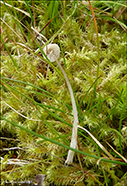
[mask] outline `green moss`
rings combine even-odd
[[[54,21],[43,30],[42,34],[47,35],[49,40],[58,30],[57,24],[61,29],[59,35],[60,41],[63,52],[59,59],[68,77],[73,89],[77,105],[80,125],[88,129],[112,155],[118,162],[123,161],[115,151],[118,151],[123,157],[127,158],[127,154],[125,150],[127,145],[127,129],[126,114],[127,110],[126,97],[126,35],[123,30],[116,25],[111,26],[107,23],[101,25],[102,17],[98,18],[99,42],[100,51],[98,51],[96,34],[94,24],[91,20],[91,11],[79,2],[75,3],[78,9],[72,16],[72,10],[75,6],[74,2],[67,1],[67,10],[63,10],[64,5],[61,3],[58,8],[59,12],[59,18]],[[3,20],[8,24],[2,23],[2,37],[6,45],[2,47],[1,56],[1,95],[2,99],[1,106],[1,115],[5,118],[26,128],[48,138],[69,146],[71,138],[71,127],[73,124],[73,115],[70,95],[64,78],[52,67],[47,68],[47,64],[40,54],[36,55],[35,50],[39,47],[33,42],[34,36],[20,23],[21,29],[13,18],[15,15],[10,7],[10,13],[3,5],[5,13],[2,13]],[[14,126],[5,120],[1,121],[1,134],[6,137],[8,134],[20,141],[16,145],[22,149],[17,151],[17,158],[26,161],[26,165],[20,166],[16,165],[8,165],[7,160],[12,158],[14,154],[8,151],[2,162],[2,174],[1,172],[2,181],[29,180],[33,178],[39,173],[46,174],[46,181],[58,185],[105,185],[117,185],[122,184],[126,181],[122,177],[125,173],[125,169],[110,162],[105,162],[102,158],[97,168],[97,159],[86,156],[76,153],[74,159],[74,165],[68,166],[64,165],[67,153],[67,149],[42,139]],[[90,155],[101,157],[107,156],[86,133],[80,130],[78,133],[78,149]],[[42,2],[33,5],[37,8],[35,11],[36,29],[41,30],[47,23],[45,17],[45,12],[39,14],[37,10],[42,10],[42,6],[46,12],[46,2]],[[22,5],[17,3],[13,5],[19,8],[25,7],[25,11],[28,11],[28,5]],[[6,46],[18,67],[16,67],[6,51]],[[17,45],[16,42],[24,44],[33,50],[33,52],[22,46]],[[99,75],[97,80],[98,59],[100,60]],[[25,17],[24,22],[30,28],[30,24]],[[106,141],[116,150],[114,151],[107,145]],[[49,14],[48,17],[52,18],[55,15]],[[60,42],[56,36],[55,43]],[[65,17],[71,17],[65,22]],[[58,68],[55,62],[54,67]],[[97,9],[99,5],[95,3]],[[20,17],[22,12],[18,12],[19,13]],[[30,9],[31,13],[34,10]]]

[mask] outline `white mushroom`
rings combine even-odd
[[[58,45],[56,44],[49,44],[45,46],[43,50],[46,55],[47,55],[48,59],[52,62],[56,61],[56,59],[58,59],[60,55],[60,49]],[[45,59],[45,56],[44,57]]]
[[[60,55],[60,49],[58,45],[56,44],[49,44],[45,46],[43,50],[46,55],[47,55],[48,59],[52,62],[56,61],[64,76],[70,93],[71,99],[73,110],[74,120],[72,132],[72,135],[70,147],[76,149],[77,147],[77,132],[78,118],[78,114],[75,100],[72,88],[67,76],[63,68],[59,62],[58,59]],[[69,150],[68,153],[67,159],[65,163],[68,164],[72,163],[73,162],[74,152],[75,151]]]
[[[67,76],[63,68],[59,62],[58,59],[60,55],[60,49],[58,45],[56,44],[50,44],[46,45],[43,49],[44,53],[46,54],[42,56],[45,58],[47,58],[44,56],[46,55],[49,60],[52,62],[56,61],[64,76],[70,93],[72,105],[74,118],[72,133],[72,135],[70,147],[76,149],[77,147],[77,134],[78,118],[78,114],[75,100],[72,88]],[[74,152],[75,151],[69,150],[68,153],[67,160],[64,162],[67,164],[69,164],[73,162]]]

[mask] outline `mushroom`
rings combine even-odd
[[[56,59],[58,59],[60,55],[60,49],[58,45],[56,44],[49,44],[45,46],[43,50],[46,55],[47,55],[48,59],[52,62],[56,61]],[[45,59],[45,56],[44,57]]]
[[[73,110],[74,120],[72,132],[71,144],[70,147],[76,149],[77,147],[77,134],[78,118],[78,114],[75,100],[72,88],[67,76],[63,68],[59,62],[58,59],[60,55],[60,49],[58,45],[56,44],[49,44],[45,46],[43,50],[46,55],[47,55],[48,59],[52,62],[56,61],[64,76],[70,93],[71,99]],[[74,152],[75,151],[69,150],[68,153],[67,160],[64,162],[67,164],[69,164],[73,162]],[[44,57],[45,59],[45,56]]]
[[[71,99],[73,110],[74,120],[72,132],[71,144],[70,147],[76,149],[77,147],[77,134],[78,118],[78,114],[75,100],[72,88],[67,76],[64,70],[58,60],[58,59],[60,55],[60,49],[58,45],[56,44],[51,44],[51,43],[47,45],[43,48],[44,53],[46,54],[42,56],[45,58],[45,55],[46,55],[48,59],[52,62],[56,61],[64,76],[70,93]],[[75,151],[69,150],[68,153],[67,160],[64,162],[67,164],[69,164],[73,162],[74,152]],[[47,39],[41,34],[32,27],[31,27],[36,33],[47,41]],[[43,44],[46,44],[44,43],[46,42],[42,41]],[[47,70],[48,72],[48,67]],[[68,18],[69,20],[69,17]]]

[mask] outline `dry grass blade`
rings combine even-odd
[[[31,29],[35,31],[34,32],[38,33],[36,34],[38,35],[42,38],[43,38],[47,41],[48,41],[47,38],[40,33],[34,28],[31,26]],[[41,38],[41,42],[45,45],[45,43]],[[39,38],[38,36],[37,38]]]
[[[5,104],[15,112],[19,115],[26,119],[33,121],[40,121],[42,120],[38,120],[30,118],[29,118],[20,113],[8,104],[4,101]]]
[[[105,141],[116,154],[119,155],[127,164],[127,159],[124,157],[118,152],[106,141]]]
[[[0,1],[0,3],[4,4],[9,7],[13,8],[18,11],[22,13],[31,18],[30,14],[29,13],[25,11],[10,5],[10,4]]]
[[[30,162],[25,160],[19,159],[11,159],[13,158],[7,160],[7,162],[8,165],[14,165],[23,166],[27,164],[27,165],[31,163]],[[5,159],[1,157],[1,161]]]
[[[92,14],[95,26],[97,36],[98,38],[98,32],[97,25],[94,13],[90,0],[88,0],[89,2],[90,7]]]
[[[124,27],[114,16],[113,17],[116,21],[123,29],[126,33],[127,31],[126,27],[125,29]]]
[[[101,157],[97,162],[97,166],[99,166],[100,161],[104,159],[110,159],[107,157]]]
[[[93,135],[86,129],[81,126],[78,125],[78,129],[79,128],[87,132],[92,138],[96,143],[96,145],[97,143],[99,147],[109,156],[111,160],[114,160],[115,159],[106,149]]]
[[[8,28],[20,39],[25,45],[25,42],[23,40],[19,35],[20,34],[18,34],[13,30],[15,29],[13,29],[1,18],[0,18],[2,22],[8,26]]]
[[[126,10],[126,7],[122,6],[121,6],[116,15],[116,19],[118,19],[122,13]],[[126,5],[127,1],[126,2],[125,0],[124,5]]]

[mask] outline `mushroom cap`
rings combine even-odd
[[[58,59],[60,55],[60,49],[58,45],[56,44],[49,44],[45,46],[43,50],[46,55],[47,55],[48,59],[52,62],[56,61],[56,59]],[[45,59],[45,56],[44,57]]]

